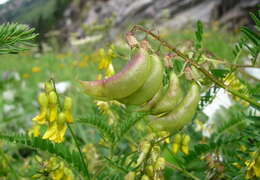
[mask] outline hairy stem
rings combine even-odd
[[[88,171],[87,164],[88,163],[86,163],[81,150],[78,142],[74,132],[73,131],[69,123],[66,123],[70,132],[75,143],[77,149],[80,155],[81,159],[82,162],[85,170],[86,176],[87,174],[87,179],[91,180],[89,179],[91,179]],[[50,81],[52,83],[54,90],[57,95],[58,104],[61,111],[62,108],[58,94],[56,88],[54,79],[51,78]]]
[[[88,171],[87,165],[84,158],[78,142],[74,133],[72,129],[73,128],[71,128],[69,123],[67,123],[68,128],[72,136],[76,146],[81,158],[81,160],[84,166],[84,168],[86,172],[87,178],[90,179],[91,179]]]
[[[258,108],[260,108],[260,102],[259,104],[256,100],[252,99],[245,95],[239,93],[239,92],[232,89],[228,87],[222,82],[220,81],[214,76],[204,68],[202,67],[194,61],[192,60],[186,55],[181,52],[171,45],[166,41],[162,39],[157,35],[151,32],[140,26],[136,25],[131,29],[131,32],[134,32],[138,30],[150,35],[151,36],[155,39],[158,40],[161,44],[174,52],[186,62],[190,63],[192,65],[200,71],[206,76],[213,82],[220,87],[231,93],[236,96],[248,102],[252,105]]]

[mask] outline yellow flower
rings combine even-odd
[[[36,124],[33,124],[32,128],[30,129],[28,133],[30,135],[28,136],[38,137],[40,134],[40,130],[39,132],[40,128],[40,125]]]
[[[41,70],[39,67],[35,66],[33,67],[32,67],[31,71],[34,73],[40,72]]]
[[[42,170],[38,170],[38,172],[47,172],[47,176],[45,176],[46,179],[55,180],[74,180],[74,175],[72,171],[68,168],[65,166],[64,162],[61,161],[55,157],[51,157],[48,161],[44,161],[45,166],[44,166]],[[42,177],[43,175],[43,173],[38,173],[33,176],[33,178],[37,178],[38,179]]]
[[[100,62],[98,68],[99,70],[106,69],[107,69],[110,63],[110,60],[108,58],[104,57],[103,57]]]
[[[51,138],[56,137],[57,128],[57,124],[54,120],[54,122],[49,122],[48,124],[48,128],[46,132],[45,133],[42,138],[44,139],[48,139]]]
[[[113,124],[116,119],[118,119],[118,115],[112,111],[109,107],[109,102],[101,101],[96,101],[96,104],[99,110],[104,114],[108,115],[108,123],[109,125]]]
[[[54,88],[52,84],[53,83],[47,82],[45,82],[44,85],[44,89],[45,93],[49,94],[50,92],[54,90]]]
[[[58,111],[58,98],[56,92],[52,91],[48,94],[49,104],[49,121],[51,122],[56,120]]]
[[[57,121],[51,122],[49,122],[49,125],[47,130],[42,138],[44,139],[48,139],[57,143],[60,143],[64,141],[64,136],[66,132],[67,127],[66,122],[66,117],[64,113],[62,112],[60,113],[59,113]]]
[[[38,97],[38,102],[40,106],[40,111],[39,115],[38,115],[31,120],[35,121],[40,124],[44,124],[46,121],[46,119],[48,111],[48,99],[46,93],[40,93]]]
[[[173,153],[176,154],[177,153],[179,148],[179,144],[173,143],[172,148]]]
[[[69,97],[65,97],[64,104],[64,111],[66,118],[66,122],[71,123],[73,123],[72,108],[72,99]]]
[[[189,146],[187,145],[182,145],[181,147],[181,151],[186,155],[190,154],[189,153]]]
[[[245,162],[246,167],[247,165],[247,169],[245,177],[247,179],[251,179],[255,177],[260,178],[260,157],[258,154],[257,157],[255,157],[255,159],[251,161],[247,160]],[[256,155],[256,152],[255,152],[250,156],[254,156]]]
[[[22,77],[26,79],[30,77],[31,76],[27,73],[24,73],[23,75],[22,73]]]
[[[113,75],[114,75],[115,71],[114,72],[114,68],[111,62],[108,66],[107,70],[106,71],[106,76],[109,77]]]
[[[236,77],[235,73],[231,73],[233,74],[228,74],[224,79],[224,81],[225,85],[226,85],[235,90],[240,91],[238,92],[245,94],[243,95],[249,96],[249,91],[247,87],[248,86],[246,86]],[[249,104],[249,103],[241,99],[236,96],[233,96],[234,100],[240,103],[245,106],[248,106]]]

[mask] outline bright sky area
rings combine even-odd
[[[0,0],[0,4],[6,3],[6,2],[10,0]]]

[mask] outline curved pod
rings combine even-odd
[[[149,75],[143,86],[132,94],[125,98],[117,100],[125,104],[140,105],[146,102],[152,98],[154,96],[161,86],[163,78],[164,68],[163,70],[163,65],[160,59],[157,55],[154,54],[150,56],[151,66]]]
[[[150,70],[150,66],[149,55],[147,51],[142,48],[140,48],[131,59],[127,65],[121,71],[114,75],[106,79],[93,81],[80,81],[81,84],[84,89],[86,94],[99,98],[110,99],[110,100],[123,98],[128,96],[134,92],[142,86],[146,80]]]
[[[166,86],[162,86],[164,85],[162,83],[160,88],[157,92],[152,98],[151,100],[150,100],[139,108],[137,111],[142,112],[146,112],[151,111],[152,108],[158,103],[165,93],[167,89],[166,90]]]
[[[183,92],[180,86],[179,80],[176,74],[172,71],[170,75],[170,81],[169,86],[166,93],[154,107],[151,111],[152,114],[159,114],[169,112],[173,110],[180,102],[183,98]]]
[[[178,131],[191,121],[195,113],[200,99],[200,90],[199,86],[195,83],[192,83],[190,89],[187,94],[179,105],[171,112],[161,117],[153,116],[149,116],[148,118],[151,122],[150,121],[150,125],[154,130],[161,131],[168,131],[171,133]]]

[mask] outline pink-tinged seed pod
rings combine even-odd
[[[93,81],[80,81],[81,84],[84,89],[86,94],[99,98],[110,99],[110,100],[123,98],[128,96],[134,92],[142,86],[145,82],[149,74],[150,70],[150,66],[149,55],[145,49],[141,48],[140,48],[131,59],[127,65],[123,68],[123,70],[110,77],[106,79]]]

